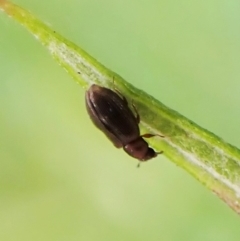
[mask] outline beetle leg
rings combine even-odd
[[[151,134],[148,133],[141,135],[141,137],[146,138],[150,138],[156,136],[160,136],[158,137],[164,138],[165,136],[157,134]]]
[[[113,84],[115,92],[120,96],[125,103],[127,105],[128,105],[128,101],[127,100],[120,92],[115,86],[114,81],[115,83],[115,76],[113,76]],[[140,122],[140,117],[136,108],[132,100],[132,106],[136,114],[136,119],[138,125]]]
[[[127,100],[115,86],[114,82],[115,83],[114,79],[115,77],[114,75],[113,77],[113,86],[114,90],[124,102],[127,106],[128,105],[128,101]]]
[[[114,88],[115,91],[120,97],[124,102],[127,106],[128,105],[128,101],[127,100],[121,93],[118,89]]]
[[[132,100],[132,106],[136,114],[136,117],[135,117],[138,125],[140,122],[140,117],[135,105],[134,104]]]

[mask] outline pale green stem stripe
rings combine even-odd
[[[161,138],[157,137],[149,139],[150,144],[157,150],[163,150],[165,155],[178,165],[182,167],[215,193],[239,214],[240,212],[240,151],[213,134],[205,130],[176,112],[170,109],[155,99],[144,92],[135,88],[124,80],[119,76],[102,65],[83,50],[58,34],[36,18],[27,11],[11,3],[4,0],[0,0],[0,8],[28,29],[48,50],[61,66],[65,68],[70,75],[82,86],[86,88],[93,83],[99,84],[113,89],[113,77],[116,88],[129,100],[134,102],[141,117],[141,124],[142,130],[152,133],[164,134],[165,138]]]

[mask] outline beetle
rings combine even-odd
[[[146,161],[157,156],[163,152],[156,152],[151,148],[149,147],[147,142],[142,137],[149,138],[157,135],[150,134],[140,135],[140,131],[139,126],[140,118],[138,114],[133,104],[133,106],[136,112],[136,117],[133,113],[129,107],[126,98],[118,93],[118,94],[110,89],[94,84],[86,91],[85,99],[87,111],[92,121],[97,128],[104,132],[104,133],[117,148],[123,148],[126,153],[140,161]]]

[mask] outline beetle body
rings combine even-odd
[[[138,123],[139,125],[139,117],[134,115],[129,107],[126,99],[110,89],[93,84],[88,90],[85,97],[86,103],[86,107],[89,115],[91,119],[97,128],[104,132],[105,134],[112,142],[117,148],[122,148],[131,156],[141,161],[146,161],[152,158],[157,156],[157,153],[153,149],[149,147],[147,142],[141,137]]]

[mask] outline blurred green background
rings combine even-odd
[[[164,241],[192,240],[197,241],[233,241],[240,239],[240,218],[235,213],[214,195],[184,171],[162,156],[142,165],[140,169],[136,168],[137,162],[122,151],[115,149],[102,133],[97,130],[90,121],[84,106],[84,92],[64,70],[60,68],[43,47],[23,28],[4,14],[0,14],[0,170],[0,240],[69,241],[85,240]],[[240,147],[240,110],[239,106],[240,100],[240,4],[239,0],[186,1],[166,0],[124,0],[120,1],[104,0],[35,1],[31,0],[15,0],[16,3],[29,10],[54,29],[83,48],[102,63],[122,76],[131,83],[146,91],[167,105],[236,146]]]

